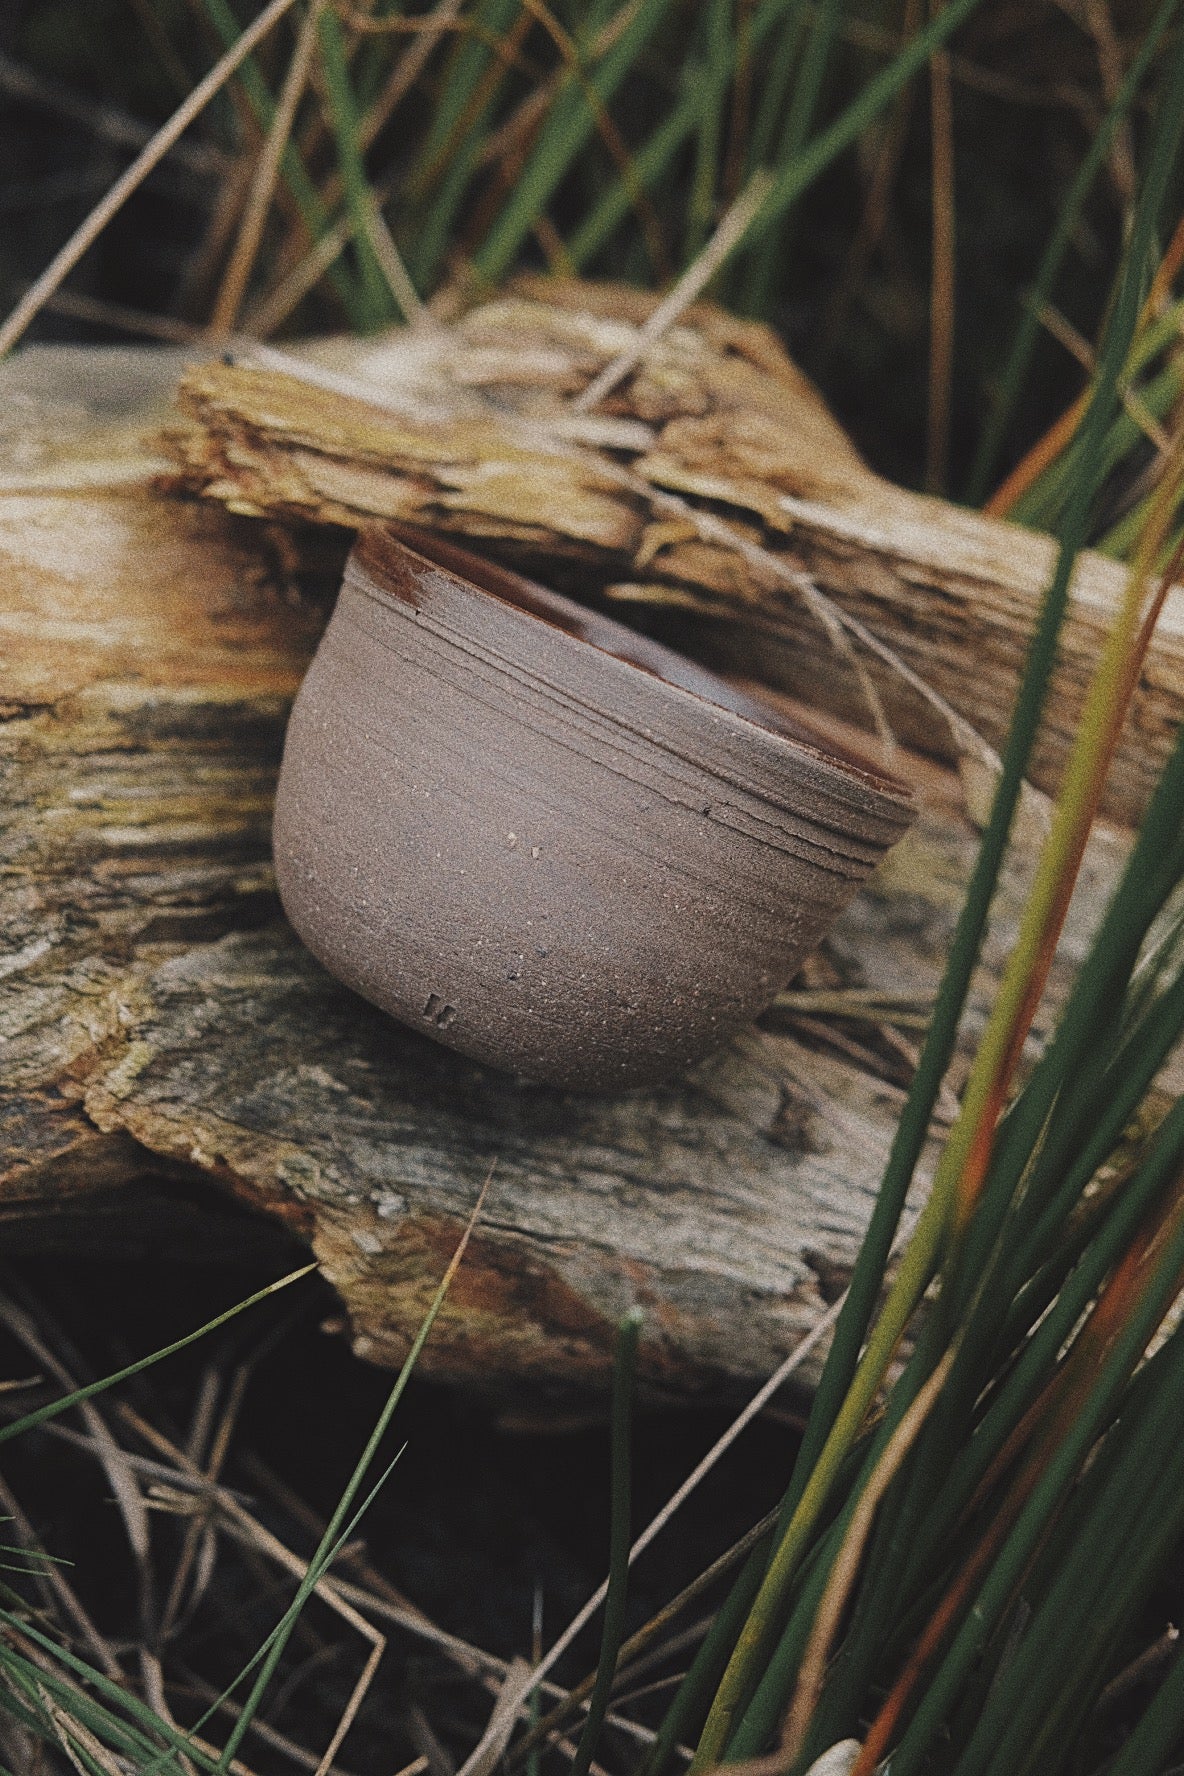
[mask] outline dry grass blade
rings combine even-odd
[[[1180,1629],[1170,1622],[1160,1635],[1140,1652],[1102,1691],[1097,1703],[1097,1712],[1102,1713],[1111,1708],[1162,1666],[1172,1655],[1180,1640]]]
[[[1067,1358],[1032,1404],[981,1483],[970,1508],[987,1496],[991,1480],[1004,1474],[1013,1458],[1021,1456],[1020,1464],[975,1545],[969,1551],[908,1654],[907,1661],[871,1722],[855,1768],[855,1776],[873,1776],[932,1661],[936,1660],[1057,1452],[1057,1445],[1071,1433],[1107,1357],[1124,1330],[1130,1304],[1144,1286],[1162,1233],[1184,1213],[1184,1198],[1178,1189],[1168,1200],[1155,1206],[1101,1293]]]
[[[316,1776],[326,1776],[367,1694],[387,1645],[386,1637],[341,1595],[336,1581],[325,1575],[314,1587],[315,1594],[342,1620],[370,1644],[370,1650],[361,1673],[352,1690],[330,1742],[316,1767]],[[231,1496],[219,1488],[214,1495],[227,1523],[239,1532],[239,1538],[299,1581],[305,1577],[308,1565]],[[130,1408],[121,1408],[121,1416],[134,1431],[160,1453],[170,1458],[180,1470],[189,1472],[193,1478],[205,1477],[184,1451]]]
[[[1084,0],[1081,10],[1085,25],[1095,42],[1105,102],[1111,105],[1120,86],[1124,70],[1124,57],[1107,0]],[[1137,176],[1130,120],[1125,120],[1115,133],[1109,156],[1111,178],[1128,214],[1137,196]]]
[[[144,1696],[159,1718],[175,1731],[180,1730],[169,1706],[165,1692],[163,1670],[158,1656],[146,1646],[139,1648],[139,1659]],[[191,1759],[178,1750],[175,1755],[184,1776],[196,1776],[195,1767]]]
[[[239,1494],[231,1489],[210,1487],[204,1476],[196,1478],[187,1473],[180,1473],[170,1464],[155,1461],[125,1450],[125,1458],[130,1469],[152,1486],[160,1484],[176,1491],[180,1498],[189,1502],[183,1507],[190,1512],[198,1508],[215,1492],[227,1492],[229,1496],[239,1498]],[[53,1423],[43,1427],[43,1434],[95,1458],[96,1451],[91,1439],[83,1433],[73,1431],[61,1423]]]
[[[217,1368],[211,1363],[203,1368],[184,1445],[187,1456],[194,1463],[199,1463],[208,1441],[213,1423],[223,1379]]]
[[[495,1761],[501,1758],[507,1747],[519,1714],[524,1687],[532,1674],[532,1668],[525,1659],[517,1658],[510,1663],[499,1691],[485,1731],[483,1742],[487,1747],[486,1755]]]
[[[1046,470],[1068,449],[1076,434],[1089,404],[1091,390],[1087,387],[1053,423],[1010,472],[983,506],[984,513],[1006,517]],[[1175,228],[1167,248],[1157,268],[1139,320],[1139,332],[1152,319],[1160,317],[1170,299],[1171,290],[1184,265],[1184,220],[1183,216]]]
[[[982,1189],[994,1149],[998,1123],[1044,990],[1089,836],[1099,810],[1104,782],[1163,604],[1184,559],[1184,542],[1179,543],[1162,572],[1153,571],[1168,538],[1184,479],[1184,436],[1181,432],[1156,493],[1154,506],[1129,577],[1127,592],[1097,666],[1066,775],[1066,782],[996,1004],[968,1080],[960,1121],[939,1164],[934,1190],[943,1173],[957,1182],[956,1227],[964,1228]]]
[[[340,1543],[359,1494],[371,1474],[383,1440],[401,1400],[410,1377],[442,1309],[483,1210],[497,1164],[496,1154],[491,1162],[463,1230],[391,1388],[332,1513],[312,1559],[305,1566],[293,1600],[271,1633],[239,1718],[225,1742],[223,1763],[233,1755],[266,1695],[286,1649],[301,1620],[303,1609],[340,1550]],[[363,1512],[386,1480],[395,1464],[391,1461],[362,1504]],[[366,1632],[370,1638],[377,1632],[367,1626]]]
[[[397,21],[404,27],[415,25],[415,38],[391,71],[384,86],[363,119],[359,139],[363,151],[369,148],[421,74],[440,36],[451,30],[462,8],[463,0],[442,0],[424,19]]]
[[[836,651],[853,670],[889,762],[897,750],[897,741],[875,684],[850,642],[853,637],[904,677],[911,687],[936,703],[961,745],[973,734],[974,750],[997,770],[998,758],[982,739],[885,644],[820,591],[808,575],[787,566],[779,557],[744,536],[736,527],[675,494],[657,488],[624,470],[619,473],[638,489],[644,491],[653,508],[686,520],[704,540],[719,544],[743,556],[758,571],[769,571],[796,591]]]
[[[914,1442],[951,1369],[956,1352],[952,1346],[919,1391],[890,1438],[858,1502],[814,1618],[809,1638],[801,1663],[796,1690],[786,1716],[780,1747],[782,1768],[787,1772],[798,1758],[823,1685],[830,1650],[859,1571],[867,1541],[880,1504]]]
[[[341,1565],[353,1565],[365,1583],[354,1583],[337,1574],[329,1581],[339,1596],[370,1616],[387,1623],[441,1651],[465,1676],[477,1679],[496,1698],[512,1663],[440,1628],[360,1557],[358,1551],[342,1550]],[[321,1537],[325,1523],[255,1456],[249,1452],[243,1461],[262,1490],[269,1494],[313,1536]],[[623,1716],[609,1715],[609,1722],[619,1731],[645,1744],[653,1740],[652,1730]],[[570,1694],[563,1686],[544,1680],[538,1686],[547,1695],[565,1703]]]
[[[765,201],[774,183],[771,173],[758,171],[722,218],[714,234],[666,298],[647,319],[629,348],[607,364],[571,404],[571,412],[589,413],[640,364],[657,341],[697,299],[748,230]]]
[[[356,233],[355,217],[346,211],[292,267],[282,280],[247,313],[244,333],[265,340],[281,326],[329,270]],[[389,180],[373,187],[368,238],[390,290],[411,325],[433,326],[434,318],[417,293],[381,212],[397,190],[397,181]]]
[[[1049,334],[1068,351],[1092,378],[1096,370],[1096,353],[1088,341],[1052,304],[1045,304],[1039,311],[1041,323]],[[1124,408],[1155,448],[1158,455],[1164,456],[1170,447],[1170,434],[1129,384],[1125,384],[1120,391]]]
[[[212,1494],[228,1523],[243,1532],[248,1541],[269,1559],[294,1577],[303,1578],[308,1564],[264,1526],[231,1495],[218,1487]],[[128,1406],[122,1404],[118,1414],[137,1435],[195,1479],[205,1479],[201,1472],[167,1436]],[[327,1576],[318,1581],[315,1591],[347,1624],[372,1643],[383,1638],[350,1604],[337,1594],[335,1580]]]
[[[371,192],[368,208],[369,216],[368,237],[380,269],[403,315],[412,327],[436,324],[420,299],[384,218],[376,196]]]
[[[252,1732],[259,1742],[274,1749],[299,1768],[314,1772],[319,1762],[318,1756],[263,1721],[256,1719],[252,1724]],[[215,1712],[236,1720],[239,1712],[234,1703],[220,1695],[212,1685],[188,1671],[184,1674],[184,1690],[207,1704],[213,1704]],[[351,1776],[341,1765],[333,1765],[328,1776]]]
[[[82,126],[101,141],[138,152],[154,135],[150,127],[109,101],[92,100],[40,72],[35,72],[0,52],[0,89],[11,97]],[[175,143],[169,151],[175,162],[202,179],[221,178],[226,172],[226,158],[222,151],[209,143]],[[190,85],[187,77],[183,91]]]
[[[386,1648],[385,1638],[378,1635],[360,1675],[350,1695],[331,1739],[316,1768],[315,1776],[328,1776],[337,1753],[350,1730],[373,1680]]]
[[[690,1646],[697,1645],[709,1629],[711,1617],[701,1618],[686,1630],[665,1640],[660,1636],[689,1606],[723,1576],[733,1571],[776,1525],[777,1511],[770,1511],[635,1633],[622,1645],[613,1694],[619,1705],[625,1699],[616,1697],[617,1687]],[[508,1768],[519,1769],[536,1747],[553,1739],[561,1726],[583,1707],[595,1686],[595,1670],[568,1691],[561,1702],[545,1717],[535,1722],[515,1747]],[[537,1634],[532,1657],[536,1667],[542,1656],[541,1640]],[[609,1724],[619,1725],[619,1717],[607,1716]]]
[[[849,247],[844,268],[823,317],[818,360],[829,361],[843,335],[856,296],[869,265],[883,237],[890,215],[890,199],[903,156],[914,99],[914,88],[907,84],[896,97],[886,121],[870,173],[859,224]],[[903,41],[914,35],[921,23],[923,0],[905,0],[901,21],[901,34]]]
[[[66,1618],[80,1636],[99,1668],[114,1681],[124,1683],[125,1674],[106,1638],[101,1634],[67,1579],[59,1563],[52,1560],[37,1561],[37,1577],[44,1595],[53,1597]],[[6,1480],[0,1477],[0,1502],[21,1539],[22,1546],[35,1557],[44,1553],[33,1526]]]
[[[328,229],[273,290],[248,312],[245,327],[247,333],[265,339],[281,326],[335,262],[354,234],[354,219],[347,213]]]
[[[147,1512],[141,1492],[125,1456],[96,1407],[88,1401],[82,1401],[76,1408],[86,1425],[97,1455],[108,1478],[122,1515],[132,1550],[140,1570],[143,1587],[149,1554],[150,1536]],[[0,1297],[0,1320],[59,1382],[68,1393],[74,1391],[77,1383],[43,1339],[29,1316],[7,1297]]]
[[[292,6],[296,0],[272,0],[156,134],[99,202],[26,293],[0,329],[0,358],[7,354],[19,340],[45,304],[119,210],[251,52]]]
[[[39,1684],[38,1689],[43,1708],[57,1738],[58,1743],[71,1766],[81,1776],[92,1776],[96,1768],[103,1776],[126,1776],[125,1766],[83,1724],[54,1700],[44,1686]],[[82,1754],[90,1761],[88,1765]]]
[[[223,277],[208,328],[217,338],[230,333],[235,326],[250,275],[256,261],[285,151],[308,79],[317,39],[318,23],[327,0],[313,0],[302,22],[270,130],[255,166],[236,242]]]
[[[406,1727],[414,1743],[418,1745],[427,1762],[429,1776],[455,1776],[456,1768],[453,1758],[442,1742],[420,1704],[412,1701],[406,1712]]]
[[[124,302],[108,302],[100,297],[87,297],[77,289],[56,289],[44,304],[51,314],[67,314],[79,321],[94,321],[98,327],[108,327],[149,339],[158,339],[167,345],[203,345],[207,330],[192,321],[177,321],[168,314],[154,314],[148,309],[134,309]]]
[[[361,1545],[341,1550],[340,1565],[355,1571],[364,1584],[352,1584],[339,1574],[333,1579],[342,1597],[446,1651],[459,1671],[470,1677],[490,1676],[499,1681],[508,1667],[505,1661],[439,1628],[364,1558],[364,1550]],[[256,1451],[246,1450],[242,1457],[243,1466],[257,1487],[310,1536],[319,1540],[324,1534],[326,1522],[265,1463]]]
[[[508,136],[486,145],[491,159],[500,158],[504,141],[516,138],[515,124],[525,125],[525,134],[532,134],[561,84],[565,72],[578,83],[599,134],[630,197],[646,246],[652,272],[661,277],[669,263],[663,228],[656,209],[638,174],[631,152],[610,112],[586,74],[587,66],[603,57],[630,23],[636,9],[635,0],[628,0],[598,33],[590,51],[582,54],[579,45],[543,0],[522,0],[524,11],[535,17],[557,47],[562,61],[549,82],[539,82],[511,119]],[[572,269],[561,239],[545,216],[536,218],[535,231],[542,243],[549,234],[554,243],[554,260],[565,273]]]
[[[251,1374],[251,1365],[241,1364],[232,1379],[225,1408],[221,1414],[204,1468],[199,1467],[205,1435],[215,1405],[219,1378],[214,1370],[208,1370],[185,1452],[195,1480],[200,1472],[211,1492],[218,1483]],[[208,1511],[195,1515],[188,1524],[161,1617],[160,1634],[163,1641],[172,1631],[180,1616],[187,1588],[190,1611],[199,1603],[212,1577],[216,1555],[216,1537],[212,1514]]]

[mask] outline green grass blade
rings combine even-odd
[[[519,0],[484,0],[471,13],[472,30],[458,40],[450,56],[442,90],[435,99],[428,128],[411,181],[414,189],[421,192],[439,172],[445,161],[453,156],[459,145],[459,130],[471,106],[474,92],[493,59],[493,44],[504,35],[519,9]]]
[[[613,1379],[611,1468],[612,1476],[609,1574],[598,1668],[584,1726],[571,1767],[571,1776],[588,1776],[606,1716],[624,1629],[631,1536],[631,1435],[633,1400],[641,1315],[634,1310],[619,1325]]]
[[[694,135],[704,110],[704,93],[714,94],[734,75],[735,45],[721,42],[715,53],[704,60],[697,55],[684,65],[679,99],[632,157],[632,185],[619,174],[597,198],[566,244],[570,259],[577,268],[587,264],[635,208],[635,189],[651,190],[663,176],[684,144]],[[758,116],[748,143],[747,164],[751,172],[771,155],[777,128],[783,116],[790,80],[798,59],[797,36],[803,10],[799,0],[766,0],[755,11],[749,27],[750,54],[765,50],[772,37],[772,68],[765,78]]]
[[[619,173],[596,200],[567,243],[568,255],[577,270],[588,263],[634,209],[636,187],[650,192],[670,166],[679,150],[693,135],[699,119],[703,93],[718,72],[697,57],[689,58],[683,69],[679,99],[632,157],[633,187]],[[751,48],[754,54],[780,22],[787,0],[765,0],[751,21]],[[781,41],[793,44],[792,32],[785,31]],[[724,72],[730,79],[733,70],[731,58]],[[791,8],[798,0],[789,0]]]
[[[891,1425],[882,1427],[867,1449],[860,1471],[842,1511],[820,1540],[808,1570],[803,1571],[800,1590],[766,1668],[728,1746],[727,1761],[740,1762],[759,1756],[773,1740],[797,1683],[798,1671],[830,1573],[832,1561],[843,1541],[854,1512],[860,1486],[873,1469],[900,1415],[894,1415]]]
[[[1184,1447],[1177,1431],[1184,1404],[1184,1342],[1177,1333],[1152,1363],[1107,1439],[1099,1469],[1102,1483],[1085,1488],[1063,1526],[1053,1576],[1011,1662],[999,1674],[959,1763],[959,1776],[1034,1776],[1038,1770],[1054,1776],[1069,1763],[1077,1723],[1088,1716],[1088,1705],[1106,1668],[1107,1656],[1121,1639],[1184,1527]],[[1025,1589],[1038,1594],[1042,1580],[1037,1569]]]
[[[1072,444],[1063,457],[1052,463],[1049,468],[1014,505],[1008,515],[1010,520],[1037,529],[1048,528],[1053,525],[1075,473]],[[1151,418],[1162,423],[1168,419],[1179,397],[1182,375],[1174,362],[1168,362],[1156,377],[1138,387],[1138,399]],[[1118,470],[1134,449],[1143,444],[1146,436],[1144,427],[1133,414],[1124,411],[1115,418],[1107,439],[1104,460],[1108,475]]]
[[[563,177],[586,146],[597,123],[588,94],[598,105],[607,105],[650,40],[670,6],[672,0],[638,0],[628,24],[581,82],[572,70],[566,74],[527,163],[509,199],[474,258],[475,271],[485,282],[496,282],[510,269],[529,233]]]
[[[797,63],[793,92],[776,154],[775,167],[786,168],[793,166],[811,129],[834,44],[841,10],[839,0],[823,0],[816,10],[804,54]],[[748,312],[760,315],[768,314],[782,261],[788,246],[785,221],[770,230],[755,244],[744,288],[743,303]]]
[[[1179,336],[1182,304],[1178,302],[1169,305],[1159,317],[1143,314],[1121,378],[1122,389],[1136,394],[1144,407],[1162,421],[1176,398],[1177,388],[1172,376],[1175,343]],[[1018,496],[1009,508],[1009,517],[1035,527],[1052,527],[1074,477],[1075,437],[1052,459],[1022,495]],[[1132,446],[1142,439],[1142,427],[1130,412],[1124,411],[1115,416],[1108,441],[1107,466],[1112,470],[1120,466]],[[1138,380],[1164,351],[1170,354],[1158,377]]]
[[[1033,1224],[1025,1211],[1030,1207],[1025,1196],[1009,1234],[1007,1263],[991,1269],[991,1284],[1011,1300],[1064,1248],[1066,1222],[1095,1174],[1114,1152],[1161,1068],[1184,1033],[1184,975],[1167,990],[1132,1031],[1112,1066],[1096,1083],[1098,1089],[1092,1119],[1087,1100],[1075,1106],[1082,1144],[1065,1157],[1063,1172],[1054,1163],[1059,1154],[1040,1155],[1030,1189],[1034,1208],[1046,1203],[1042,1216]],[[1058,1180],[1058,1189],[1050,1195],[1042,1185],[1045,1175]]]
[[[1047,1529],[1049,1521],[1116,1406],[1117,1399],[1172,1299],[1184,1261],[1184,1214],[1177,1212],[1176,1222],[1161,1247],[1154,1273],[1100,1370],[1090,1398],[1072,1422],[1033,1491],[939,1667],[931,1679],[907,1731],[891,1755],[892,1776],[918,1776],[988,1638]]]
[[[396,310],[391,293],[377,261],[370,239],[373,200],[360,147],[360,121],[349,74],[340,19],[332,7],[324,8],[318,22],[324,84],[347,207],[354,226],[354,247],[359,273],[362,331],[371,333],[395,318]]]
[[[57,1643],[28,1620],[0,1608],[0,1624],[34,1644],[87,1688],[68,1684],[54,1672],[49,1661],[44,1665],[24,1661],[11,1645],[3,1646],[4,1671],[10,1677],[18,1676],[23,1667],[33,1696],[39,1682],[99,1735],[107,1737],[115,1748],[137,1758],[138,1771],[147,1770],[149,1760],[181,1753],[202,1769],[211,1772],[217,1768],[214,1760],[192,1744],[186,1732],[165,1721],[135,1695]],[[102,1709],[86,1692],[92,1690],[111,1707]]]
[[[972,1337],[967,1337],[960,1359],[960,1366],[927,1428],[927,1435],[922,1439],[907,1498],[898,1503],[898,1510],[904,1508],[904,1521],[891,1526],[891,1511],[889,1511],[889,1535],[895,1531],[899,1553],[904,1554],[905,1547],[920,1537],[924,1543],[927,1526],[932,1541],[932,1516],[928,1510],[928,1499],[932,1499],[935,1486],[946,1472],[965,1434],[966,1412],[970,1409],[992,1370],[976,1372],[976,1359],[982,1355],[982,1350],[976,1350]],[[998,1302],[1008,1303],[1008,1291],[998,1288],[998,1280],[986,1274],[980,1283],[980,1300],[986,1309],[980,1317],[991,1331],[992,1310]],[[900,1557],[891,1570],[892,1582],[884,1587],[877,1628],[881,1633],[892,1609],[898,1609]],[[1163,153],[1159,162],[1160,174],[1175,154],[1172,125],[1167,127],[1158,143]],[[1157,207],[1156,181],[1150,181],[1150,194],[1143,210],[1143,226],[1147,229],[1148,217],[1153,217]],[[943,1166],[949,1153],[958,1153],[952,1141],[946,1149],[930,1203],[934,1202],[943,1183]],[[966,1270],[974,1279],[982,1278],[982,1254],[976,1254],[975,1263],[967,1263]],[[1010,1200],[1010,1188],[999,1193],[999,1201],[989,1204],[998,1223],[998,1210]],[[870,1675],[870,1646],[865,1635],[862,1649],[864,1675]],[[1178,795],[1175,799],[1175,825],[1177,829],[1177,851],[1179,851],[1180,803]],[[1041,1116],[1039,1111],[1030,1135],[1034,1140],[1039,1136]],[[1071,1313],[1059,1336],[1066,1336],[1076,1315]],[[944,1279],[941,1304],[947,1304],[949,1279]],[[1090,1168],[1079,1179],[1079,1188],[1083,1188],[1093,1172]],[[956,1321],[959,1316],[959,1305],[956,1300],[948,1311]],[[1102,944],[1094,953],[1106,957],[1111,954]],[[1134,869],[1127,877],[1127,885],[1141,873]],[[1147,909],[1147,919],[1158,911],[1155,903]],[[1177,858],[1175,873],[1178,877],[1184,858]],[[1163,796],[1163,806],[1172,806],[1172,796]],[[1056,1343],[1045,1353],[1050,1360],[1056,1350]],[[1138,266],[1138,242],[1133,253],[1134,265]],[[992,1230],[990,1224],[987,1228],[987,1243],[991,1243]],[[1127,969],[1133,962],[1134,956],[1132,951],[1127,957]],[[1025,1145],[1019,1142],[1017,1149],[1022,1159]],[[1086,1300],[1078,1300],[1076,1312],[1080,1312]],[[1146,928],[1144,923],[1140,932],[1136,932],[1136,944]],[[1012,1185],[1019,1180],[1019,1169],[1015,1169]],[[1136,292],[1136,285],[1127,290],[1130,298]],[[1117,1138],[1121,1128],[1119,1123],[1113,1134]],[[1172,880],[1164,885],[1164,891],[1172,885]],[[971,1098],[971,1089],[967,1088],[967,1099]],[[1025,1398],[1021,1395],[1021,1408]]]
[[[488,122],[506,75],[503,66],[495,65],[491,42],[505,38],[520,8],[520,0],[487,0],[474,16],[482,34],[463,41],[455,52],[415,173],[409,183],[417,211],[429,189],[439,180],[438,189],[426,213],[417,213],[408,263],[418,288],[426,292],[433,287],[446,251],[454,235],[455,222],[487,136]]]
[[[769,165],[774,158],[779,128],[787,116],[792,99],[793,77],[801,62],[800,36],[805,20],[805,9],[801,0],[776,0],[775,5],[762,7],[754,20],[753,37],[755,45],[770,27],[776,26],[777,34],[772,48],[750,137],[747,164],[749,172]]]
[[[703,247],[715,219],[715,203],[730,86],[736,51],[732,23],[732,0],[712,0],[703,15],[704,51],[698,92],[696,146],[686,210],[684,262],[689,264]]]
[[[256,1651],[232,1681],[206,1708],[188,1730],[193,1733],[202,1731],[251,1674],[259,1668],[281,1635],[285,1640],[301,1614],[306,1600],[298,1592]],[[402,1454],[401,1449],[379,1474],[377,1479],[344,1523],[336,1541],[311,1559],[305,1575],[313,1591],[350,1540],[389,1478]],[[136,1776],[161,1776],[161,1762],[159,1758],[144,1764]],[[220,1764],[211,1766],[216,1770],[221,1768]]]
[[[769,1547],[761,1546],[752,1551],[711,1626],[660,1725],[656,1738],[641,1764],[637,1776],[661,1776],[678,1743],[700,1729],[708,1711],[711,1698],[722,1677],[737,1636],[757,1594],[767,1563]]]
[[[830,125],[812,139],[790,162],[778,170],[775,183],[750,233],[753,242],[787,213],[809,187],[847,148],[851,147],[878,114],[958,27],[970,17],[981,0],[950,0],[861,91]]]
[[[682,97],[633,157],[634,186],[649,192],[666,171],[682,146],[694,132],[699,110],[698,67],[692,64]],[[634,209],[634,193],[619,175],[594,203],[566,245],[568,256],[577,271],[586,266],[597,254]]]
[[[1146,934],[1184,874],[1184,836],[1177,813],[1184,799],[1184,737],[1180,738],[1160,777],[1127,865],[1050,1042],[1020,1094],[1001,1122],[989,1187],[967,1240],[963,1274],[983,1302],[1010,1303],[1053,1247],[1063,1245],[1064,1220],[1093,1175],[1118,1142],[1173,1037],[1176,1004],[1163,1005],[1164,980],[1159,980],[1159,1000],[1145,992],[1132,1004],[1131,981]],[[962,1345],[968,1357],[982,1346],[973,1318]],[[1007,1253],[991,1251],[1006,1225]]]
[[[910,1183],[925,1142],[941,1083],[951,1060],[959,1022],[976,960],[1031,745],[1062,613],[1071,563],[1085,531],[1084,514],[1075,533],[1067,533],[1056,580],[1048,597],[1018,703],[997,796],[963,905],[917,1071],[894,1137],[888,1163],[811,1412],[787,1502],[786,1519],[800,1496],[801,1483],[816,1461],[850,1381],[879,1291]]]
[[[217,1767],[219,1772],[227,1772],[267,1690],[294,1626],[319,1580],[323,1565],[337,1545],[353,1504],[376,1457],[383,1438],[446,1297],[466,1247],[484,1196],[484,1190],[453,1258],[439,1286],[374,1427],[335,1508],[308,1569],[286,1614],[280,1631],[275,1634],[255,1682],[225,1744]]]
[[[950,1534],[983,1475],[1055,1369],[1059,1356],[1105,1279],[1120,1260],[1139,1225],[1174,1182],[1184,1158],[1184,1103],[1179,1103],[1165,1119],[1142,1166],[1123,1192],[1118,1194],[1107,1217],[989,1403],[970,1440],[946,1467],[942,1486],[926,1509],[922,1533],[911,1547],[911,1577],[905,1586],[915,1592],[921,1568],[933,1558],[933,1551]]]
[[[240,1314],[315,1270],[317,1266],[313,1263],[304,1266],[268,1285],[213,1318],[192,1332],[98,1381],[86,1385],[25,1415],[0,1429],[0,1445],[45,1423],[77,1405],[136,1375],[208,1335]]]

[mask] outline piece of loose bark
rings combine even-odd
[[[609,360],[633,343],[648,300],[614,287],[537,281],[438,330],[323,344],[289,375],[274,365],[205,363],[184,378],[179,397],[187,422],[172,439],[185,484],[243,513],[349,524],[394,517],[450,532],[587,595],[629,601],[677,625],[677,639],[851,721],[868,724],[868,696],[849,654],[829,643],[799,583],[803,578],[870,633],[992,747],[1002,740],[1039,601],[1056,561],[1051,539],[896,488],[872,474],[768,330],[700,306],[657,342],[640,368],[594,414],[573,416],[565,406]],[[1136,822],[1184,712],[1184,592],[1168,597],[1107,786],[1104,809],[1116,821]],[[1124,569],[1099,555],[1082,556],[1031,777],[1042,790],[1056,790],[1101,638],[1124,584]],[[906,677],[856,643],[852,652],[873,681],[895,734],[905,743],[953,763],[967,747]],[[718,537],[721,519],[749,546],[747,556]]]

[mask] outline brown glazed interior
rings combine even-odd
[[[330,971],[402,1021],[479,1061],[566,1088],[614,1089],[664,1078],[711,1051],[770,1002],[912,817],[908,791],[865,760],[837,754],[820,736],[650,639],[435,537],[376,530],[354,548],[336,610],[292,712],[277,795],[274,844],[279,889],[295,928]]]

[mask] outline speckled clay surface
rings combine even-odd
[[[285,909],[307,945],[335,975],[399,1019],[473,1057],[537,1080],[586,1089],[615,1089],[667,1076],[714,1048],[771,1001],[911,818],[907,792],[872,769],[836,756],[693,664],[622,627],[434,539],[416,540],[433,560],[378,532],[354,548],[334,615],[298,697],[288,731],[275,814],[275,862]]]

